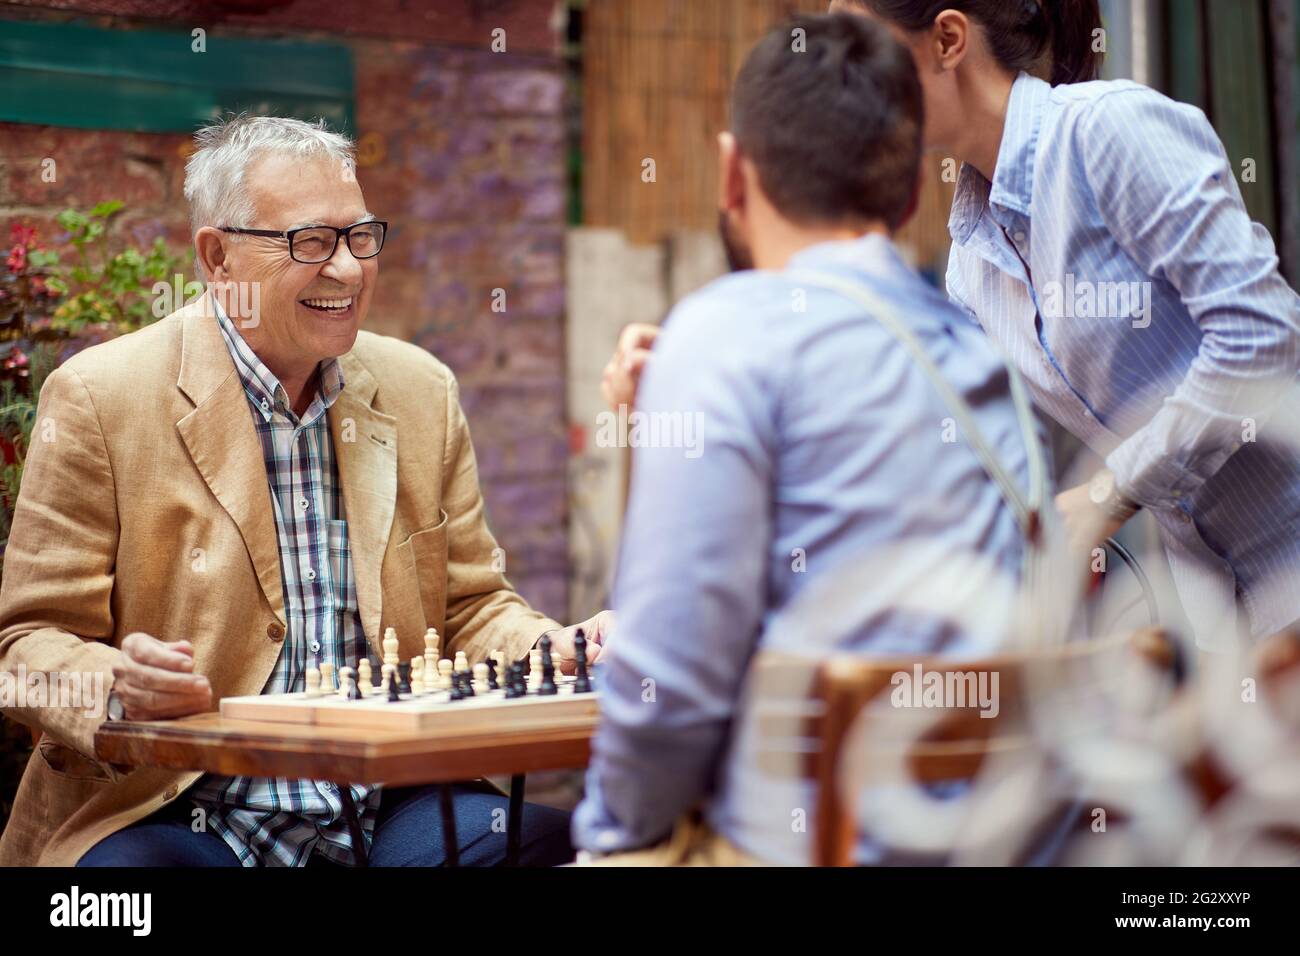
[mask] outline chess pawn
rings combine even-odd
[[[337,693],[339,698],[345,700],[349,699],[350,682],[355,679],[353,668],[346,666],[339,669],[339,687]]]
[[[399,662],[400,647],[395,628],[390,627],[386,629],[382,644],[383,648],[383,664],[388,665],[397,666]]]
[[[305,694],[307,698],[315,698],[321,696],[321,675],[320,670],[313,665],[308,667],[305,677],[306,683],[306,690]]]
[[[499,677],[505,675],[506,671],[505,660],[505,655],[498,649],[493,649],[488,656],[495,664],[496,671]]]
[[[452,687],[452,676],[454,672],[454,665],[452,661],[447,659],[443,659],[438,663],[439,681],[438,687],[442,690],[450,690]]]
[[[476,694],[485,694],[489,691],[488,672],[488,667],[486,663],[480,662],[473,665],[473,675],[474,689]]]
[[[469,671],[470,668],[465,651],[458,651],[455,656],[453,672]]]
[[[529,691],[535,693],[541,686],[543,675],[543,667],[542,650],[535,648],[529,651],[529,671],[527,677],[527,686]]]
[[[363,657],[359,662],[358,669],[358,686],[363,697],[368,695],[373,692],[373,676],[371,663],[368,658]]]
[[[321,694],[327,695],[333,692],[337,689],[334,677],[334,665],[329,662],[322,662],[319,666],[320,676],[321,680],[320,687]]]
[[[382,692],[388,692],[390,683],[394,683],[397,679],[397,673],[395,665],[384,663],[381,668],[381,677],[380,688]]]
[[[413,657],[410,663],[410,682],[412,695],[418,695],[424,693],[423,669],[424,665],[424,661],[423,657]]]

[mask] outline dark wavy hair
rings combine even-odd
[[[1055,85],[1096,80],[1103,55],[1093,50],[1093,34],[1102,25],[1098,0],[928,0],[848,0],[851,4],[869,10],[909,31],[928,29],[942,10],[951,9],[964,13],[983,27],[992,53],[999,64],[1011,72],[1032,71],[1045,52],[1050,52],[1051,63],[1050,82]]]

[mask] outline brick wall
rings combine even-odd
[[[235,13],[244,3],[175,3],[155,5],[173,25],[203,25],[213,37],[222,32],[307,35],[316,29],[352,46],[356,70],[356,123],[365,146],[358,178],[371,209],[396,225],[384,254],[368,328],[416,342],[443,359],[458,375],[479,461],[490,522],[506,551],[507,573],[525,597],[546,613],[564,618],[567,602],[566,460],[564,365],[564,82],[549,25],[553,5],[545,0],[447,0],[419,5],[380,0],[359,4],[307,4],[294,1],[261,18]],[[36,224],[48,240],[57,211],[118,197],[129,207],[114,228],[139,243],[163,234],[180,248],[189,241],[182,187],[187,137],[0,124],[0,230],[16,218]],[[139,15],[149,4],[120,2],[0,5],[0,16],[44,16],[48,10]],[[495,25],[507,28],[511,53],[489,52],[490,34]],[[57,159],[58,182],[40,182],[43,157]],[[505,289],[505,312],[491,310],[493,289]],[[201,11],[221,8],[230,26],[217,25]],[[310,10],[325,10],[325,20],[311,20]]]

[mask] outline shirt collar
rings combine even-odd
[[[278,407],[286,414],[293,414],[286,392],[277,377],[252,350],[214,296],[213,301],[219,327],[253,410],[267,422],[272,419],[274,410]],[[305,425],[332,406],[344,387],[345,382],[341,366],[336,358],[330,358],[319,364],[319,390],[302,420]]]
[[[880,233],[869,233],[854,239],[827,241],[802,249],[790,258],[786,269],[814,268],[839,265],[863,268],[873,263],[881,264],[875,269],[868,268],[868,271],[894,272],[898,270],[909,271],[889,237]]]
[[[1003,133],[992,184],[971,165],[964,163],[959,174],[949,224],[950,236],[962,244],[968,239],[986,205],[1005,208],[1025,216],[1029,216],[1037,142],[1052,87],[1042,80],[1021,71],[1013,84],[1008,103]]]

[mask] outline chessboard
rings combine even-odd
[[[475,730],[533,729],[585,718],[595,719],[598,709],[598,695],[594,692],[578,694],[574,692],[575,677],[555,676],[556,694],[544,696],[534,692],[518,698],[507,698],[505,689],[480,691],[471,697],[452,700],[449,690],[422,694],[402,693],[394,703],[377,686],[374,693],[355,701],[334,693],[309,698],[304,692],[223,698],[220,702],[220,714],[228,718],[323,726],[347,726],[385,730],[469,732]]]
[[[438,636],[432,628],[426,635],[426,656],[413,658],[404,676],[396,658],[397,640],[391,629],[385,634],[383,676],[378,686],[373,684],[369,664],[363,659],[358,672],[342,667],[337,684],[331,667],[308,668],[306,691],[222,698],[219,706],[221,717],[304,725],[368,728],[375,730],[466,733],[540,728],[596,718],[599,702],[585,661],[585,643],[579,630],[579,674],[564,676],[553,667],[548,637],[530,653],[527,672],[521,664],[506,665],[497,651],[471,670],[461,652],[453,660],[437,660]]]

